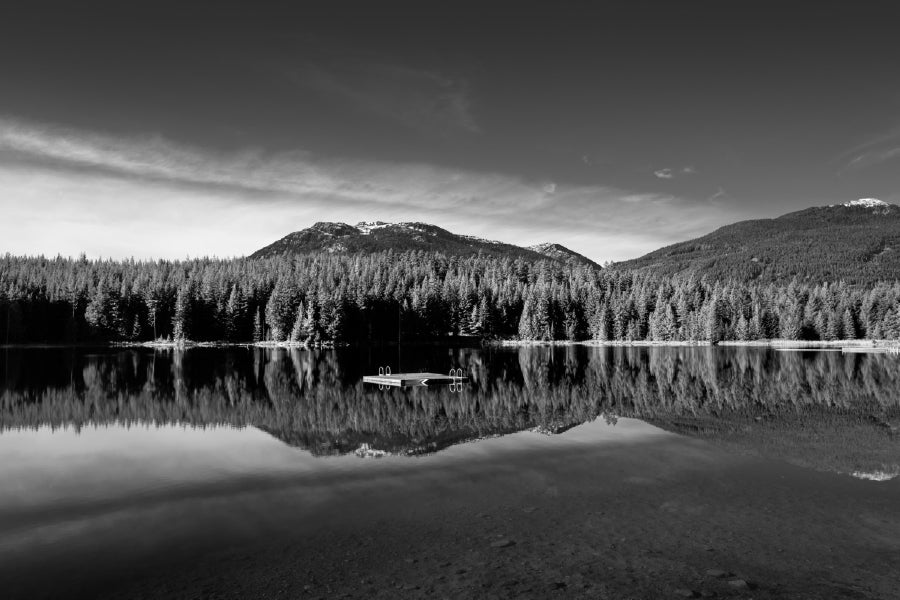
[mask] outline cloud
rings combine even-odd
[[[479,133],[481,130],[472,113],[470,90],[466,79],[452,78],[437,72],[387,64],[345,63],[328,68],[310,64],[296,73],[295,78],[298,84],[326,96],[348,104],[356,109],[397,122],[411,128],[431,133],[444,134],[455,132]]]
[[[731,197],[726,190],[721,187],[719,187],[716,192],[711,195],[707,198],[707,202],[712,203],[719,202],[731,199]]]
[[[625,259],[705,232],[735,219],[735,207],[712,206],[666,194],[642,193],[600,185],[573,185],[560,182],[535,181],[508,174],[473,172],[430,165],[324,159],[305,152],[269,153],[256,149],[224,154],[177,144],[156,136],[124,138],[0,119],[0,212],[0,252],[88,255],[178,258],[187,255],[244,255],[286,234],[322,220],[350,222],[373,220],[431,222],[457,232],[526,245],[556,240],[599,261]]]
[[[862,169],[886,162],[895,158],[900,157],[900,146],[884,148],[863,152],[854,156],[847,161],[842,171]]]
[[[696,174],[696,169],[692,166],[686,166],[679,169],[665,168],[654,171],[654,175],[658,178],[663,179],[672,179],[676,177],[676,175],[689,175]]]
[[[841,166],[838,170],[838,174],[850,171],[865,169],[900,157],[900,127],[899,127],[878,136],[874,136],[839,155],[837,159]]]

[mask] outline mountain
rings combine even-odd
[[[547,242],[527,247],[527,249],[538,253],[546,257],[565,262],[581,262],[597,266],[597,264],[580,254],[571,250],[560,244]]]
[[[895,280],[900,278],[900,207],[874,199],[860,199],[837,205],[810,208],[776,218],[744,221],[723,227],[705,236],[668,246],[636,259],[615,264],[616,268],[643,270],[666,276],[689,272],[723,279],[757,280],[763,282],[786,282],[794,278],[810,282],[829,281],[843,281],[849,283],[869,283],[880,280]]]
[[[430,224],[415,222],[391,223],[378,221],[374,222],[361,222],[354,226],[343,223],[319,222],[306,229],[292,233],[277,241],[253,253],[249,258],[265,258],[287,254],[303,254],[320,252],[335,253],[369,253],[389,250],[402,251],[418,250],[425,251],[438,251],[446,254],[463,256],[481,253],[493,256],[506,256],[530,260],[551,259],[563,262],[574,262],[600,268],[593,261],[559,244],[546,243],[526,248],[500,242],[487,240],[471,236],[459,235]]]

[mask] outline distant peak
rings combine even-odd
[[[357,229],[364,234],[369,234],[373,230],[382,228],[387,227],[393,225],[392,223],[380,221],[362,221],[356,224],[356,229]]]
[[[560,244],[551,242],[545,242],[526,247],[530,250],[553,259],[568,261],[572,260],[589,264],[598,267],[597,263],[570,249]]]
[[[550,242],[546,242],[533,245],[528,247],[528,249],[543,253],[544,252],[550,250],[568,250],[559,244]]]
[[[353,227],[345,223],[337,222],[317,222],[308,229],[329,235],[348,235],[357,231]]]
[[[366,227],[381,227],[391,225],[392,223],[381,221],[360,221],[356,226],[357,228]]]
[[[850,207],[877,208],[888,207],[887,203],[881,200],[874,198],[861,198],[863,199],[854,200],[844,203],[843,206]]]

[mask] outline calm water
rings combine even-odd
[[[176,442],[190,460],[192,444],[218,436],[226,447],[264,434],[305,452],[304,458],[361,454],[426,455],[465,441],[532,429],[554,434],[601,417],[611,424],[621,417],[638,418],[669,431],[709,439],[747,452],[773,454],[814,468],[844,473],[899,473],[896,427],[900,411],[900,358],[890,355],[738,348],[678,347],[662,348],[539,347],[484,349],[418,347],[401,350],[403,370],[442,372],[461,366],[471,378],[459,391],[447,387],[381,390],[360,380],[388,363],[397,371],[397,349],[290,350],[253,348],[172,350],[60,349],[0,350],[0,441],[5,455],[52,448],[65,457],[72,445],[84,445],[87,453],[101,450],[164,453]]]
[[[538,453],[548,459],[603,447],[613,454],[694,438],[724,456],[752,456],[841,478],[866,479],[869,486],[895,486],[900,467],[900,360],[897,356],[751,348],[651,348],[539,347],[483,349],[421,347],[397,349],[290,350],[249,348],[173,350],[125,349],[0,349],[0,577],[28,596],[28,574],[56,564],[60,573],[85,573],[83,562],[128,565],[161,552],[175,561],[225,544],[238,545],[264,531],[277,531],[286,511],[315,524],[348,509],[343,499],[377,489],[440,488],[484,472],[486,460]],[[360,380],[388,363],[398,372],[398,358],[404,370],[442,372],[460,366],[470,377],[459,391],[446,387],[381,390]]]

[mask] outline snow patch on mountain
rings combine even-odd
[[[311,226],[308,231],[313,231],[322,235],[335,237],[340,236],[346,236],[357,232],[355,228],[345,223],[329,222],[318,222]]]
[[[850,474],[855,478],[879,482],[888,481],[897,477],[900,473],[896,471],[882,471],[873,471],[869,472],[861,471],[856,471]]]
[[[425,224],[417,222],[404,222],[399,224],[400,226],[432,236],[436,236],[437,234],[433,229],[429,229],[429,227]]]
[[[843,204],[843,206],[850,207],[875,208],[880,208],[889,206],[887,202],[874,198],[861,198],[861,199],[849,201]]]
[[[392,223],[377,221],[367,222],[363,221],[358,223],[355,227],[364,235],[369,235],[373,230],[377,229],[381,229],[393,225]]]
[[[461,238],[477,243],[482,243],[496,245],[501,245],[504,243],[499,241],[486,239],[475,236],[467,235],[460,235]]]
[[[559,244],[547,242],[526,247],[529,248],[528,249],[549,257],[564,260],[576,256],[576,254]]]
[[[556,252],[560,251],[562,247],[558,244],[547,242],[526,247],[529,249],[541,253],[552,252]]]

